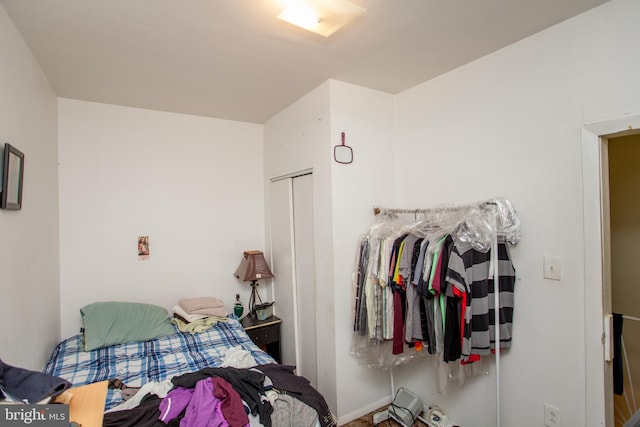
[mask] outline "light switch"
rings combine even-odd
[[[561,281],[561,260],[559,257],[551,256],[544,256],[544,278],[547,279]]]

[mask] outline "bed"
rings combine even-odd
[[[109,380],[120,380],[125,390],[133,390],[146,384],[163,382],[218,368],[233,370],[250,369],[233,365],[226,367],[230,354],[241,352],[247,357],[251,356],[257,364],[256,368],[270,379],[294,368],[275,364],[274,359],[252,342],[235,315],[231,314],[202,333],[184,333],[171,324],[171,334],[166,335],[167,329],[157,337],[145,340],[131,340],[111,345],[102,344],[87,350],[88,337],[87,328],[92,324],[83,313],[84,333],[65,339],[56,346],[45,369],[46,373],[68,380],[74,387]],[[289,405],[270,396],[273,406],[272,425],[282,424],[285,419],[292,425],[333,426],[335,422],[322,396],[301,377],[297,377],[291,372],[291,378],[283,377],[273,382],[274,390],[283,389],[282,397],[287,397]],[[310,424],[308,410],[304,420],[296,420],[290,405],[292,395],[296,400],[296,393],[312,395],[312,405],[308,405],[308,398],[305,402],[306,409],[313,408],[314,421]],[[123,406],[123,389],[113,387],[108,390],[105,406],[106,413],[117,411]],[[115,328],[110,324],[105,325],[105,319],[98,317],[94,323],[109,333]],[[249,413],[251,425],[255,425],[259,417],[262,425],[271,424],[255,414]],[[128,319],[120,313],[109,315],[131,324],[132,319]],[[286,391],[284,384],[292,380],[297,384],[292,390]],[[250,407],[243,397],[245,408]]]

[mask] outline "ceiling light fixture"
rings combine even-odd
[[[366,10],[365,9],[346,0],[295,0],[289,2],[289,5],[277,18],[316,34],[326,37],[330,36]]]

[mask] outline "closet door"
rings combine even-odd
[[[274,313],[282,319],[281,330],[281,356],[283,364],[292,365],[297,365],[296,354],[296,301],[294,284],[293,233],[293,225],[292,184],[291,179],[284,179],[270,183],[270,219],[272,264],[274,277],[273,281]]]
[[[274,313],[283,320],[281,328],[282,363],[296,365],[298,374],[304,376],[315,386],[317,385],[317,352],[314,253],[314,239],[312,174],[300,175],[272,181],[270,188],[270,220],[272,263],[274,267]]]
[[[317,386],[317,371],[316,296],[314,260],[314,227],[312,174],[293,178],[293,199],[295,262],[297,305],[297,316],[299,328],[299,349],[298,374],[307,378],[313,386]]]

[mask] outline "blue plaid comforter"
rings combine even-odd
[[[47,373],[66,379],[76,386],[112,379],[119,379],[129,387],[139,387],[148,382],[169,379],[177,375],[196,371],[206,367],[216,367],[221,365],[227,348],[239,346],[250,352],[258,364],[275,363],[274,359],[254,344],[250,339],[235,316],[231,315],[226,322],[219,322],[212,328],[207,331],[196,334],[177,332],[176,334],[147,341],[122,344],[85,352],[80,334],[63,341],[57,345],[45,369]],[[121,403],[120,390],[109,389],[105,410]]]

